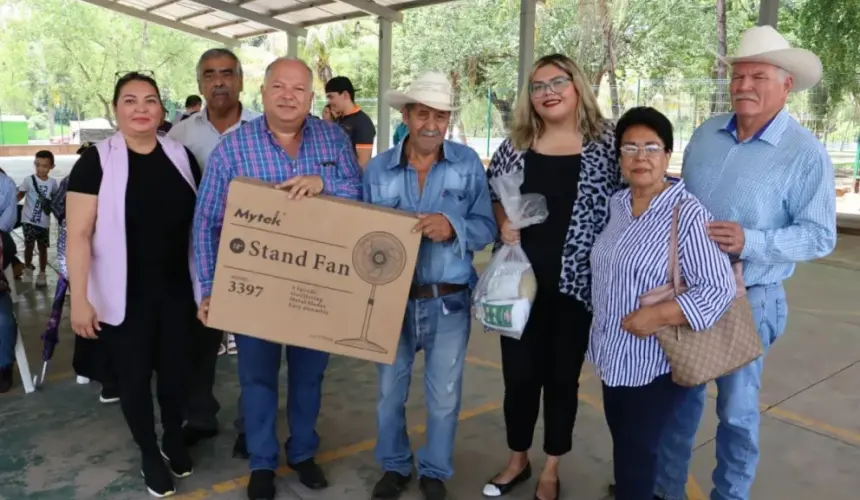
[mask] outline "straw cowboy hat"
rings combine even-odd
[[[416,78],[405,92],[394,90],[385,91],[384,98],[391,107],[399,110],[408,104],[423,104],[434,109],[445,111],[453,111],[457,109],[454,105],[454,93],[451,83],[444,74],[434,71],[430,71],[422,74]]]
[[[808,50],[791,47],[788,41],[770,25],[749,28],[743,35],[736,54],[732,57],[725,58],[726,63],[730,65],[743,62],[753,62],[766,63],[780,68],[791,74],[794,82],[792,92],[800,92],[814,86],[820,81],[822,74],[822,64],[818,56]]]

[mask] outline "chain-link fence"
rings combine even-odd
[[[595,90],[604,116],[613,117],[613,107],[616,117],[625,110],[638,105],[653,106],[662,112],[674,123],[676,140],[675,151],[682,152],[694,129],[713,114],[729,111],[728,82],[708,79],[696,80],[659,80],[631,79],[619,81],[613,89],[605,83]],[[835,106],[824,107],[827,102],[826,85],[822,84],[809,91],[791,95],[788,102],[788,110],[794,117],[818,136],[829,150],[840,175],[852,175],[860,128],[860,113],[852,98],[845,99]],[[463,91],[460,96],[460,109],[450,130],[451,139],[469,144],[483,157],[490,157],[506,136],[507,122],[515,105],[513,89],[479,89]],[[30,141],[49,142],[49,120],[43,115],[16,118],[28,124]],[[71,124],[75,119],[71,113],[54,113],[53,133],[67,135]],[[376,123],[378,102],[375,96],[359,96],[355,101]],[[326,102],[322,97],[313,103],[312,112],[319,117]],[[390,132],[393,133],[400,120],[399,113],[392,111]],[[246,106],[261,111],[259,102],[250,103]],[[14,114],[14,110],[4,109],[0,103],[2,114]],[[174,110],[170,107],[170,117]]]

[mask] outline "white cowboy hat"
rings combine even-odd
[[[389,90],[385,92],[384,97],[387,103],[394,109],[402,109],[405,105],[419,103],[440,111],[453,111],[457,109],[454,105],[454,92],[451,84],[444,74],[434,71],[429,71],[422,74],[411,83],[408,89],[404,92],[396,90]]]
[[[818,56],[808,50],[797,48],[792,48],[787,40],[770,25],[752,27],[744,32],[736,54],[732,57],[725,58],[726,63],[730,65],[742,62],[753,62],[766,63],[780,68],[791,74],[794,82],[792,92],[800,92],[814,86],[820,81],[822,74],[822,64]]]

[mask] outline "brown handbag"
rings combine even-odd
[[[742,275],[742,261],[732,263],[737,286],[736,298],[715,324],[710,329],[696,332],[689,325],[666,327],[657,332],[658,341],[669,361],[673,382],[686,387],[695,387],[730,373],[763,355],[763,345],[755,324]],[[687,287],[681,276],[679,260],[678,225],[680,203],[674,207],[670,234],[668,271],[668,283],[651,290],[640,297],[640,306],[648,306],[674,299],[686,291]]]

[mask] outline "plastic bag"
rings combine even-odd
[[[524,331],[537,290],[536,278],[531,264],[520,244],[502,246],[495,254],[479,279],[473,295],[473,311],[475,316],[486,328],[512,338],[519,339]],[[512,227],[519,229],[545,221],[548,215],[546,200],[543,195],[531,193],[524,195],[519,191],[524,179],[523,171],[513,174],[495,177],[489,181],[498,196]]]

